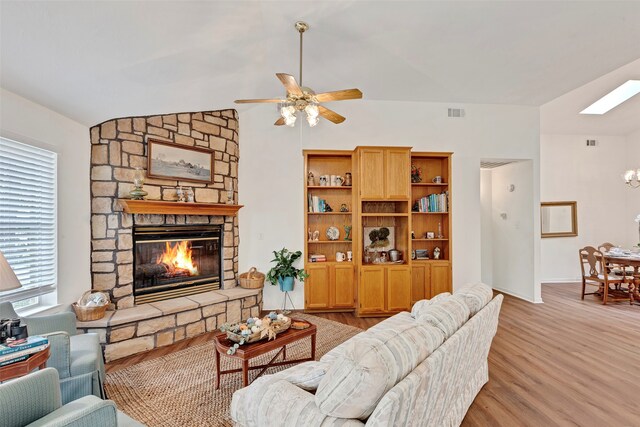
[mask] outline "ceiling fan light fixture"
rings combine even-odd
[[[319,117],[315,116],[316,117],[307,116],[307,121],[309,126],[311,127],[315,127],[319,122]]]
[[[285,125],[290,127],[294,127],[297,117],[294,115],[285,118]]]
[[[319,114],[319,109],[317,104],[308,104],[304,109],[306,113],[308,118],[317,118]]]

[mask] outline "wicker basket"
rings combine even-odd
[[[258,289],[264,286],[265,275],[257,271],[256,267],[252,267],[249,271],[240,275],[240,287],[248,289]]]
[[[267,336],[261,337],[261,332],[257,332],[252,334],[247,337],[243,337],[242,335],[227,331],[227,337],[230,341],[238,343],[243,340],[246,343],[251,343],[259,341],[267,338]],[[276,334],[282,333],[290,328],[291,324],[291,318],[287,318],[287,322],[279,321],[275,321],[271,322],[271,327],[273,327]]]
[[[73,303],[72,306],[78,320],[81,321],[89,321],[98,320],[104,317],[106,311],[109,305],[109,299],[107,294],[103,294],[107,297],[107,304],[100,306],[81,306],[76,302]],[[79,301],[83,299],[86,295],[91,293],[93,291],[86,291],[80,299]]]

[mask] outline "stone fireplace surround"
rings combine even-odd
[[[262,307],[262,291],[237,288],[239,235],[237,216],[177,215],[132,215],[124,212],[118,198],[126,198],[133,187],[134,167],[147,167],[147,142],[150,138],[180,145],[204,147],[214,152],[214,182],[209,184],[169,180],[147,179],[144,186],[148,200],[176,201],[176,186],[193,187],[196,202],[226,203],[226,189],[234,188],[234,203],[237,203],[239,147],[237,113],[234,109],[113,119],[91,128],[91,255],[92,289],[108,293],[114,306],[103,319],[89,322],[78,322],[79,331],[98,333],[104,346],[106,360],[110,361],[214,330],[222,323],[239,321],[243,318],[259,315]],[[132,231],[134,222],[138,225],[217,224],[223,226],[223,278],[221,289],[173,299],[135,306],[133,292],[133,252]]]

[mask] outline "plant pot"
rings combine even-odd
[[[278,277],[278,282],[280,289],[282,292],[293,291],[294,287],[294,278],[292,277]]]

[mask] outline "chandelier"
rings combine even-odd
[[[627,185],[628,185],[633,188],[639,188],[640,186],[640,168],[636,170],[627,170],[624,174],[624,179]]]

